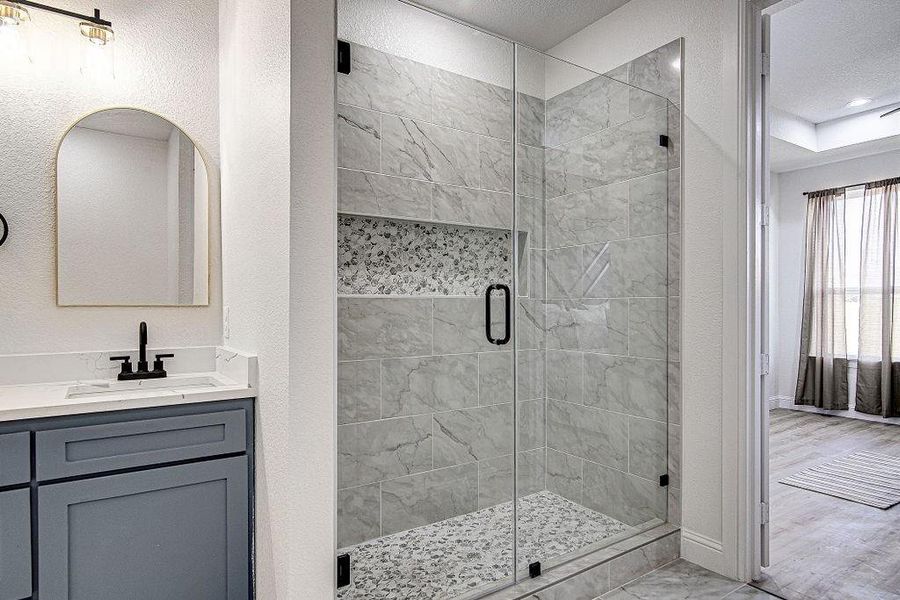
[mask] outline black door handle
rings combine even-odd
[[[507,285],[499,283],[495,283],[488,286],[485,293],[485,331],[487,340],[491,343],[497,345],[505,345],[511,340],[511,296],[510,289]],[[504,294],[504,308],[505,332],[503,338],[493,338],[491,329],[492,313],[491,307],[492,299],[492,292],[496,290],[501,290]]]

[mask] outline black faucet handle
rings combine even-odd
[[[156,354],[154,364],[154,371],[159,371],[164,372],[164,359],[174,358],[174,354],[168,353],[161,354]]]
[[[111,356],[110,359],[112,361],[120,361],[122,362],[120,374],[128,374],[132,373],[132,367],[131,360],[130,356],[127,355],[123,356]]]

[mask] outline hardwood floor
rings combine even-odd
[[[783,477],[848,453],[863,449],[900,457],[900,426],[780,409],[771,410],[770,448],[771,490],[770,494],[771,566],[766,569],[760,587],[791,600],[900,600],[900,505],[883,510],[778,483]]]

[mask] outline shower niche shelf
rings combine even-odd
[[[479,296],[490,282],[511,282],[511,232],[507,229],[436,221],[407,219],[346,213],[338,213],[338,294],[344,296]],[[520,230],[518,240],[520,248],[527,247],[528,232]]]

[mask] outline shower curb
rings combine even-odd
[[[522,581],[508,588],[483,596],[482,600],[555,600],[562,597],[573,600],[593,599],[621,586],[680,557],[680,527],[666,523],[632,537],[565,563],[536,578]]]

